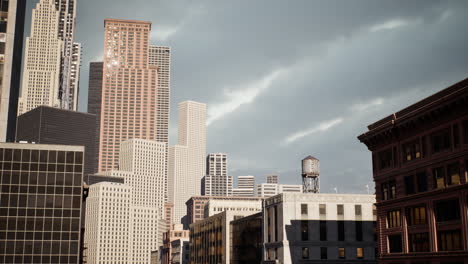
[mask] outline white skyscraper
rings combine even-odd
[[[169,148],[168,188],[169,196],[169,202],[174,203],[174,223],[180,223],[183,216],[186,215],[186,207],[185,203],[191,196],[200,195],[201,187],[201,180],[205,173],[206,133],[206,104],[190,101],[185,101],[179,104],[179,115],[178,144]]]
[[[207,169],[206,174],[202,182],[202,189],[203,195],[210,196],[232,196],[233,181],[232,176],[227,176],[227,155],[223,153],[211,153],[206,157]]]
[[[162,239],[162,233],[166,230],[161,230],[162,222],[164,217],[166,157],[166,143],[149,140],[135,139],[131,139],[121,143],[119,159],[119,171],[112,171],[101,173],[105,175],[124,178],[125,184],[124,186],[130,189],[130,198],[129,203],[125,205],[125,210],[129,210],[131,216],[126,220],[130,222],[128,231],[125,235],[125,239],[129,240],[128,251],[128,262],[121,263],[149,263],[151,255],[151,251],[158,249],[159,243]],[[101,222],[93,222],[97,227],[93,226],[92,232],[105,230],[107,219],[103,216]],[[110,235],[118,236],[118,228],[109,230]],[[111,260],[104,259],[97,263],[115,263],[115,259]],[[91,246],[98,247],[100,245],[94,245],[91,240],[89,247],[91,251],[96,249]],[[91,218],[94,219],[96,212],[90,211]],[[124,205],[119,205],[118,209],[122,209]],[[90,239],[96,235],[91,235]],[[99,202],[106,201],[101,199]],[[87,213],[87,222],[89,217]],[[89,191],[93,192],[94,188]]]
[[[26,40],[24,67],[23,65],[22,89],[19,101],[18,116],[35,108],[41,105],[45,105],[55,107],[60,107],[59,93],[61,66],[61,62],[63,46],[63,42],[56,32],[59,32],[59,11],[57,11],[54,0],[41,0],[32,11],[31,35]]]
[[[238,188],[233,189],[233,196],[242,197],[250,197],[254,196],[255,192],[254,187],[255,189],[255,176],[238,176],[237,187]]]

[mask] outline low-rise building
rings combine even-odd
[[[374,207],[375,195],[347,194],[323,194],[301,193],[283,193],[265,200],[263,210],[263,239],[264,243],[263,254],[263,263],[282,263],[286,264],[299,263],[375,263],[376,243],[374,228],[376,219]]]
[[[261,263],[263,242],[262,237],[262,213],[260,212],[255,214],[235,220],[231,221],[231,251],[232,253],[230,258],[231,264],[243,264],[247,263],[252,264],[257,264]]]
[[[184,239],[188,240],[189,236],[189,230],[184,230],[182,224],[174,224],[171,229],[163,234],[163,246],[161,250],[161,263],[164,264],[172,264],[172,257],[173,259],[172,252],[173,248],[172,247],[172,242],[176,240],[183,239]]]
[[[257,186],[257,195],[260,197],[271,197],[278,194],[283,193],[289,192],[302,193],[303,187],[302,185],[279,184],[275,183],[263,183],[258,185]]]

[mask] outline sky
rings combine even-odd
[[[312,155],[320,160],[321,172],[320,176],[321,192],[334,192],[334,188],[343,193],[367,193],[366,184],[373,191],[370,151],[356,137],[365,132],[368,125],[459,81],[468,77],[468,1],[436,1],[428,0],[400,1],[282,0],[238,0],[234,1],[206,0],[78,0],[76,41],[82,43],[83,51],[80,81],[79,110],[85,112],[87,108],[88,70],[89,62],[102,60],[103,48],[103,19],[110,18],[152,21],[151,44],[168,46],[172,48],[170,142],[175,145],[177,136],[177,104],[185,100],[194,100],[207,104],[207,152],[227,152],[229,175],[255,175],[257,182],[264,182],[266,174],[279,174],[281,183],[300,184],[300,160],[308,155]],[[28,0],[29,13],[37,0]]]

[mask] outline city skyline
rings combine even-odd
[[[136,1],[132,6],[124,5],[125,1],[113,1],[111,6],[104,0],[90,7],[87,1],[78,1],[77,40],[83,44],[83,60],[81,72],[80,111],[84,111],[89,62],[99,60],[102,43],[102,28],[97,26],[107,17],[151,20],[154,26],[151,45],[172,46],[173,73],[172,80],[170,135],[172,144],[176,141],[176,103],[189,99],[207,103],[210,122],[208,129],[207,152],[226,152],[231,156],[231,175],[254,175],[260,179],[268,174],[279,174],[284,183],[300,183],[299,160],[309,154],[315,154],[322,162],[322,192],[332,192],[336,186],[340,192],[366,192],[365,184],[373,186],[368,151],[354,140],[366,124],[378,119],[465,77],[468,68],[465,47],[468,39],[461,33],[467,24],[464,15],[467,9],[466,3],[459,1],[446,2],[418,1],[407,3],[390,2],[379,5],[365,1],[341,3],[342,8],[336,8],[337,4],[332,2],[314,6],[313,2],[299,2],[286,8],[277,2],[271,2],[265,10],[258,11],[265,3],[259,2],[247,7],[243,1],[229,4],[207,2],[195,3],[181,2],[150,4],[146,1]],[[214,120],[212,113],[231,102],[235,110]],[[230,14],[216,14],[216,10],[229,10]],[[283,13],[283,9],[295,14],[294,18]],[[328,148],[331,142],[341,148]],[[241,15],[244,22],[234,18]],[[222,140],[221,135],[232,140]],[[337,168],[335,161],[342,163]]]

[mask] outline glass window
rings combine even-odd
[[[345,257],[345,248],[338,248],[338,255],[340,259],[345,259],[346,255]]]
[[[360,205],[355,205],[355,215],[357,216],[361,216],[362,214],[362,206]]]
[[[454,163],[447,166],[448,182],[449,185],[456,185],[460,184],[460,174],[459,165],[458,163]]]
[[[393,162],[392,157],[392,151],[391,149],[387,149],[378,153],[379,169],[384,169],[392,167]]]
[[[439,251],[453,251],[462,250],[462,235],[460,230],[451,230],[447,231],[439,231],[438,234],[439,242],[438,240]]]
[[[403,159],[405,162],[421,158],[421,150],[419,140],[420,139],[407,143],[402,146],[403,158]]]
[[[303,247],[302,250],[302,259],[309,259],[309,248],[305,247]]]
[[[319,214],[322,215],[326,215],[326,204],[319,204]]]
[[[449,150],[451,146],[451,135],[450,129],[446,129],[439,131],[431,135],[431,141],[432,151],[433,153],[437,153],[442,151]]]
[[[338,204],[337,207],[337,214],[340,215],[344,215],[344,205],[342,204]]]
[[[319,222],[320,232],[320,241],[326,241],[327,239],[327,225],[326,221],[321,221]]]
[[[445,186],[445,168],[443,167],[439,167],[434,169],[433,168],[433,172],[435,184],[435,188],[439,189],[440,188],[444,188]]]
[[[362,248],[357,248],[356,251],[356,256],[359,260],[360,259],[364,258],[364,249]]]
[[[308,221],[301,221],[301,235],[302,241],[307,241],[309,236],[309,232]]]
[[[399,234],[395,234],[397,235],[389,235],[388,238],[389,249],[389,253],[398,253],[402,252],[402,236]]]
[[[429,250],[429,238],[428,233],[417,233],[413,234],[409,235],[410,252],[428,252]]]
[[[321,247],[320,249],[321,259],[328,259],[328,252],[327,247]]]
[[[447,200],[437,201],[435,202],[435,206],[436,218],[437,222],[441,222],[452,221],[460,220],[460,208],[458,199],[453,199],[455,200]]]
[[[363,241],[363,222],[361,221],[356,221],[355,224],[356,240],[357,241]]]
[[[338,241],[344,241],[345,239],[345,222],[343,221],[337,221],[338,237]]]
[[[387,227],[389,228],[400,227],[401,225],[401,223],[400,210],[392,210],[394,211],[389,211],[387,214]]]
[[[308,209],[307,204],[301,204],[301,214],[303,215],[307,215],[308,213]]]
[[[424,206],[421,206],[417,207],[407,208],[407,215],[408,225],[412,226],[413,225],[423,225],[427,223],[426,209]]]

